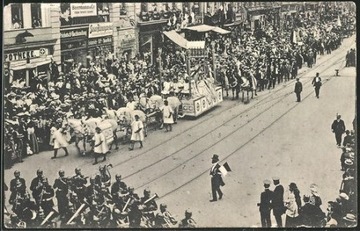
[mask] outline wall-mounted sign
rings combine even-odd
[[[39,48],[41,49],[26,51],[22,51],[11,53],[5,54],[5,61],[18,61],[25,60],[28,58],[32,59],[33,58],[37,58],[41,56],[45,56],[48,55],[48,51],[49,52],[47,48]]]
[[[60,37],[61,39],[77,37],[82,36],[87,36],[87,29],[74,29],[72,30],[61,31],[60,33]]]
[[[95,3],[71,3],[70,6],[70,11],[71,17],[81,17],[92,16],[96,16],[97,14],[97,4]]]
[[[104,44],[112,43],[112,37],[104,37],[106,38],[101,38],[89,39],[88,44],[88,46],[94,46]]]
[[[101,37],[108,36],[113,34],[113,24],[111,23],[92,23],[94,24],[89,24],[89,33],[88,37],[91,38]]]
[[[134,46],[136,41],[135,42],[135,38],[132,38],[128,39],[122,39],[121,42],[121,47],[124,47],[122,48],[126,47],[126,48]]]

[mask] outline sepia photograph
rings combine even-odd
[[[19,2],[3,1],[2,105],[1,206],[1,230],[19,229],[84,230],[151,228],[160,229],[219,228],[301,228],[358,228],[358,202],[356,58],[356,3],[349,1],[155,2]]]

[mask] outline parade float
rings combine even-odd
[[[175,43],[186,50],[186,60],[187,74],[189,77],[188,89],[183,91],[183,97],[181,97],[182,109],[180,113],[182,117],[186,116],[193,117],[197,117],[219,104],[223,101],[223,94],[222,87],[217,85],[212,74],[210,63],[206,61],[207,57],[205,50],[205,41],[189,41],[180,35],[175,31],[168,31],[163,33]]]

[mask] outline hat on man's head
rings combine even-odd
[[[343,219],[347,221],[356,222],[356,216],[354,214],[348,213],[348,215],[347,213],[345,217],[343,217]]]
[[[214,154],[212,158],[212,160],[219,161],[219,158],[217,154]]]
[[[339,194],[339,197],[342,199],[349,200],[349,196],[345,193],[343,192]]]
[[[353,161],[350,159],[346,159],[345,162],[346,165],[351,166],[353,165]]]
[[[280,178],[276,176],[271,178],[273,179],[271,180],[275,181],[279,181],[280,179]]]
[[[271,183],[271,181],[267,179],[263,181],[264,187],[266,188],[270,187]]]

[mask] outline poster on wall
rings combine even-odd
[[[71,17],[76,18],[74,17],[79,17],[96,16],[97,14],[97,4],[95,3],[71,3],[70,6],[70,11]]]

